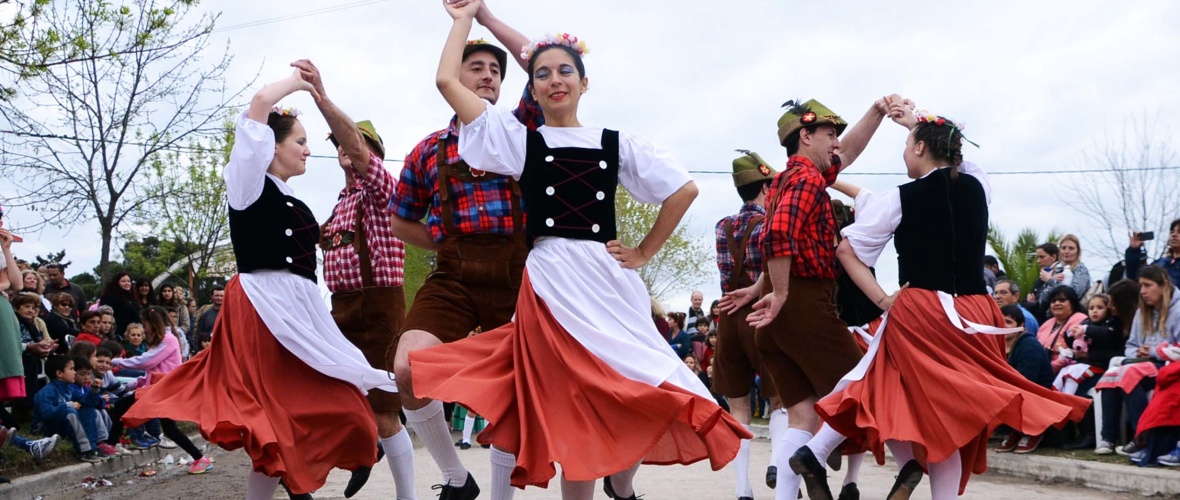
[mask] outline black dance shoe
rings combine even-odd
[[[922,468],[916,460],[909,460],[902,468],[891,490],[886,498],[889,500],[908,500],[920,482],[924,473]]]
[[[775,489],[777,484],[777,467],[773,465],[769,465],[767,469],[765,480],[767,486],[772,489]]]
[[[834,500],[827,482],[827,472],[819,462],[809,447],[803,446],[788,460],[791,470],[802,477],[807,488],[808,496],[811,500]]]
[[[349,480],[344,491],[345,498],[351,498],[363,488],[371,476],[372,467],[360,467],[352,472]]]
[[[859,500],[860,498],[859,490],[856,483],[849,483],[844,485],[837,499],[840,500]]]
[[[465,482],[462,486],[452,486],[448,484],[440,484],[432,486],[432,490],[441,490],[438,496],[439,500],[473,500],[478,497],[480,490],[472,475],[469,473]]]
[[[638,500],[637,495],[633,493],[630,497],[623,497],[616,494],[612,484],[609,475],[604,478],[603,488],[604,492],[610,499],[615,500]]]

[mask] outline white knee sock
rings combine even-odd
[[[788,418],[784,409],[772,410],[769,420],[769,429],[772,448],[771,459],[770,465],[775,465],[775,458],[779,453],[778,449],[781,445],[785,433],[789,427]]]
[[[745,439],[741,441],[738,453],[733,463],[735,474],[735,496],[739,497],[753,497],[752,486],[749,479],[749,469],[751,446],[751,441]],[[745,428],[749,430],[748,424]]]
[[[908,462],[914,458],[913,446],[911,442],[903,441],[888,440],[884,442],[892,455],[899,470]]]
[[[830,454],[847,438],[833,429],[826,423],[821,426],[819,431],[807,444],[820,463],[824,465]]]
[[[800,448],[806,444],[813,436],[810,432],[799,429],[789,428],[784,434],[783,442],[780,446],[778,456],[774,457],[774,461],[777,468],[777,484],[775,494],[775,500],[796,500],[801,480],[801,476],[792,471],[788,462],[789,458]]]
[[[846,472],[844,480],[844,484],[854,483],[858,482],[860,468],[864,458],[864,454],[854,454],[847,456]]]
[[[562,500],[593,500],[596,481],[568,481],[563,474],[561,481]]]
[[[610,475],[611,485],[616,495],[625,498],[635,495],[633,481],[636,474],[642,462],[641,460],[629,468]]]
[[[936,463],[928,463],[932,500],[956,500],[958,496],[962,472],[962,466],[960,453],[957,449],[947,460]]]
[[[455,448],[443,414],[443,404],[439,401],[431,401],[427,406],[417,410],[404,410],[407,421],[406,426],[413,430],[428,450],[443,474],[445,482],[452,486],[461,486],[465,484],[468,472],[460,460]]]
[[[402,428],[399,432],[390,437],[381,439],[382,446],[386,452],[386,459],[395,482],[397,500],[416,500],[415,486],[413,446],[412,441],[406,428]]]
[[[515,490],[510,484],[511,474],[516,464],[516,456],[493,447],[490,450],[491,476],[491,500],[512,500]]]
[[[279,478],[270,477],[258,472],[251,472],[247,484],[247,489],[246,500],[273,500],[276,491],[279,484]]]
[[[469,444],[472,443],[472,437],[473,429],[475,426],[475,419],[472,412],[468,411],[464,421],[464,427],[462,433],[462,441]]]

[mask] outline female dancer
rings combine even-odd
[[[479,2],[446,5],[455,21],[441,58],[436,84],[465,127],[460,138],[460,154],[472,168],[517,177],[529,212],[526,232],[532,244],[516,309],[515,323],[460,341],[410,354],[412,378],[417,395],[462,403],[492,422],[477,439],[518,455],[511,484],[545,486],[555,473],[554,462],[561,462],[563,498],[591,499],[596,478],[607,476],[604,487],[610,498],[634,498],[631,480],[640,462],[655,464],[690,463],[709,458],[715,470],[734,458],[742,439],[751,435],[717,405],[701,382],[668,347],[653,325],[647,290],[634,269],[643,265],[662,246],[698,192],[682,165],[669,154],[627,134],[580,125],[577,104],[588,86],[582,59],[586,47],[574,37],[564,34],[525,47],[531,91],[543,110],[546,125],[531,133],[508,113],[488,104],[459,83],[461,54]],[[614,192],[620,182],[637,200],[663,204],[653,227],[637,248],[626,247],[615,239]]]
[[[342,336],[320,296],[315,275],[318,225],[308,207],[294,195],[286,180],[305,172],[308,151],[306,134],[294,111],[272,108],[283,97],[303,89],[320,99],[298,69],[289,77],[264,87],[253,97],[249,109],[237,120],[235,144],[225,171],[231,235],[239,274],[230,280],[209,348],[136,395],[137,401],[123,419],[132,427],[154,417],[197,421],[204,438],[229,450],[244,447],[254,463],[246,498],[271,499],[281,478],[293,494],[304,495],[322,486],[331,468],[354,470],[375,464],[377,436],[373,415],[362,393],[372,389],[397,391],[391,373],[370,368],[361,352]],[[351,120],[329,103],[320,106],[335,136],[342,144],[362,140]]]
[[[882,464],[881,442],[889,446],[899,465],[917,460],[904,468],[889,498],[907,498],[924,468],[930,472],[932,496],[936,500],[954,498],[964,490],[970,472],[981,473],[986,469],[987,438],[1002,423],[1024,434],[1039,435],[1049,427],[1082,419],[1089,402],[1035,385],[1007,366],[1004,356],[1003,317],[987,293],[982,273],[990,196],[988,176],[976,165],[962,162],[962,130],[952,121],[925,113],[915,114],[907,103],[893,101],[890,112],[895,121],[911,130],[903,156],[911,182],[873,199],[858,212],[856,222],[842,231],[843,239],[837,253],[844,268],[866,294],[888,312],[864,359],[816,408],[827,425],[791,459],[792,469],[804,476],[811,498],[830,498],[820,463],[843,438],[866,439]],[[889,240],[895,238],[899,256],[899,282],[909,284],[893,295],[885,294],[869,270]]]

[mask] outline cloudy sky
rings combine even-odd
[[[969,159],[992,171],[1011,172],[1095,168],[1084,156],[1097,142],[1145,113],[1158,119],[1154,133],[1180,132],[1180,64],[1180,4],[1165,2],[1040,1],[1036,2],[903,2],[683,1],[679,2],[491,0],[494,13],[530,36],[566,30],[588,40],[591,52],[586,61],[591,91],[581,100],[581,123],[625,130],[671,150],[693,171],[728,172],[735,147],[758,151],[776,167],[786,161],[774,127],[784,100],[816,98],[853,122],[878,98],[895,92],[916,100],[919,106],[966,122],[968,136],[983,147],[966,151]],[[220,29],[284,16],[295,19],[219,31],[212,36],[235,54],[228,83],[240,85],[261,70],[261,83],[289,75],[288,62],[308,57],[322,69],[329,95],[356,119],[371,119],[385,140],[390,158],[401,158],[422,136],[445,125],[452,113],[434,87],[433,76],[450,21],[437,0],[389,0],[299,17],[329,4],[304,0],[204,1],[200,7],[221,12]],[[1098,182],[1094,174],[993,175],[992,221],[1012,234],[1023,227],[1079,233],[1084,247],[1099,231],[1064,205],[1074,182]],[[906,131],[887,122],[844,179],[881,192],[905,181],[904,175],[862,175],[869,173],[904,173],[900,155]],[[716,220],[741,206],[728,175],[695,174],[702,194],[689,212],[692,228],[707,239]],[[27,256],[65,247],[80,269],[97,263],[96,230],[88,224],[65,233],[53,230],[31,235],[16,251]],[[322,220],[327,217],[343,180],[334,159],[311,159],[308,174],[290,183]],[[309,96],[297,94],[283,103],[306,111],[304,122],[312,139],[328,133]],[[522,71],[513,65],[504,84],[502,104],[512,101],[526,82]],[[881,259],[879,274],[889,288],[897,286],[895,257],[890,249]],[[1086,254],[1090,268],[1104,275],[1112,259]],[[690,288],[686,287],[669,300],[674,309],[684,308]],[[708,301],[719,296],[715,278],[701,285]],[[312,141],[313,155],[334,155],[330,144]],[[17,226],[26,214],[11,213]],[[12,187],[0,186],[0,198]],[[473,36],[488,36],[480,27]]]

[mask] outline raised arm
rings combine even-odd
[[[301,77],[300,70],[296,69],[291,75],[284,79],[270,84],[258,91],[252,98],[246,117],[254,121],[265,124],[272,109],[281,99],[297,91],[306,90],[318,101],[319,99],[312,85]]]
[[[444,98],[456,113],[462,124],[469,124],[486,111],[486,103],[461,83],[460,78],[463,51],[473,23],[474,17],[481,4],[478,0],[459,0],[452,3],[443,0],[444,6],[454,21],[444,47],[436,77],[436,84]]]
[[[481,2],[481,6],[475,15],[476,22],[488,29],[513,57],[521,68],[527,71],[527,61],[521,57],[522,49],[530,43],[530,39],[523,34],[502,21],[493,15],[485,2]]]
[[[842,180],[838,180],[829,186],[829,187],[855,200],[855,199],[860,193],[863,188]]]
[[[370,159],[370,152],[359,130],[353,121],[329,99],[324,89],[321,74],[317,67],[310,60],[303,59],[290,64],[299,71],[302,79],[313,86],[316,104],[329,126],[333,136],[350,160],[353,168],[363,177],[367,175]]]

